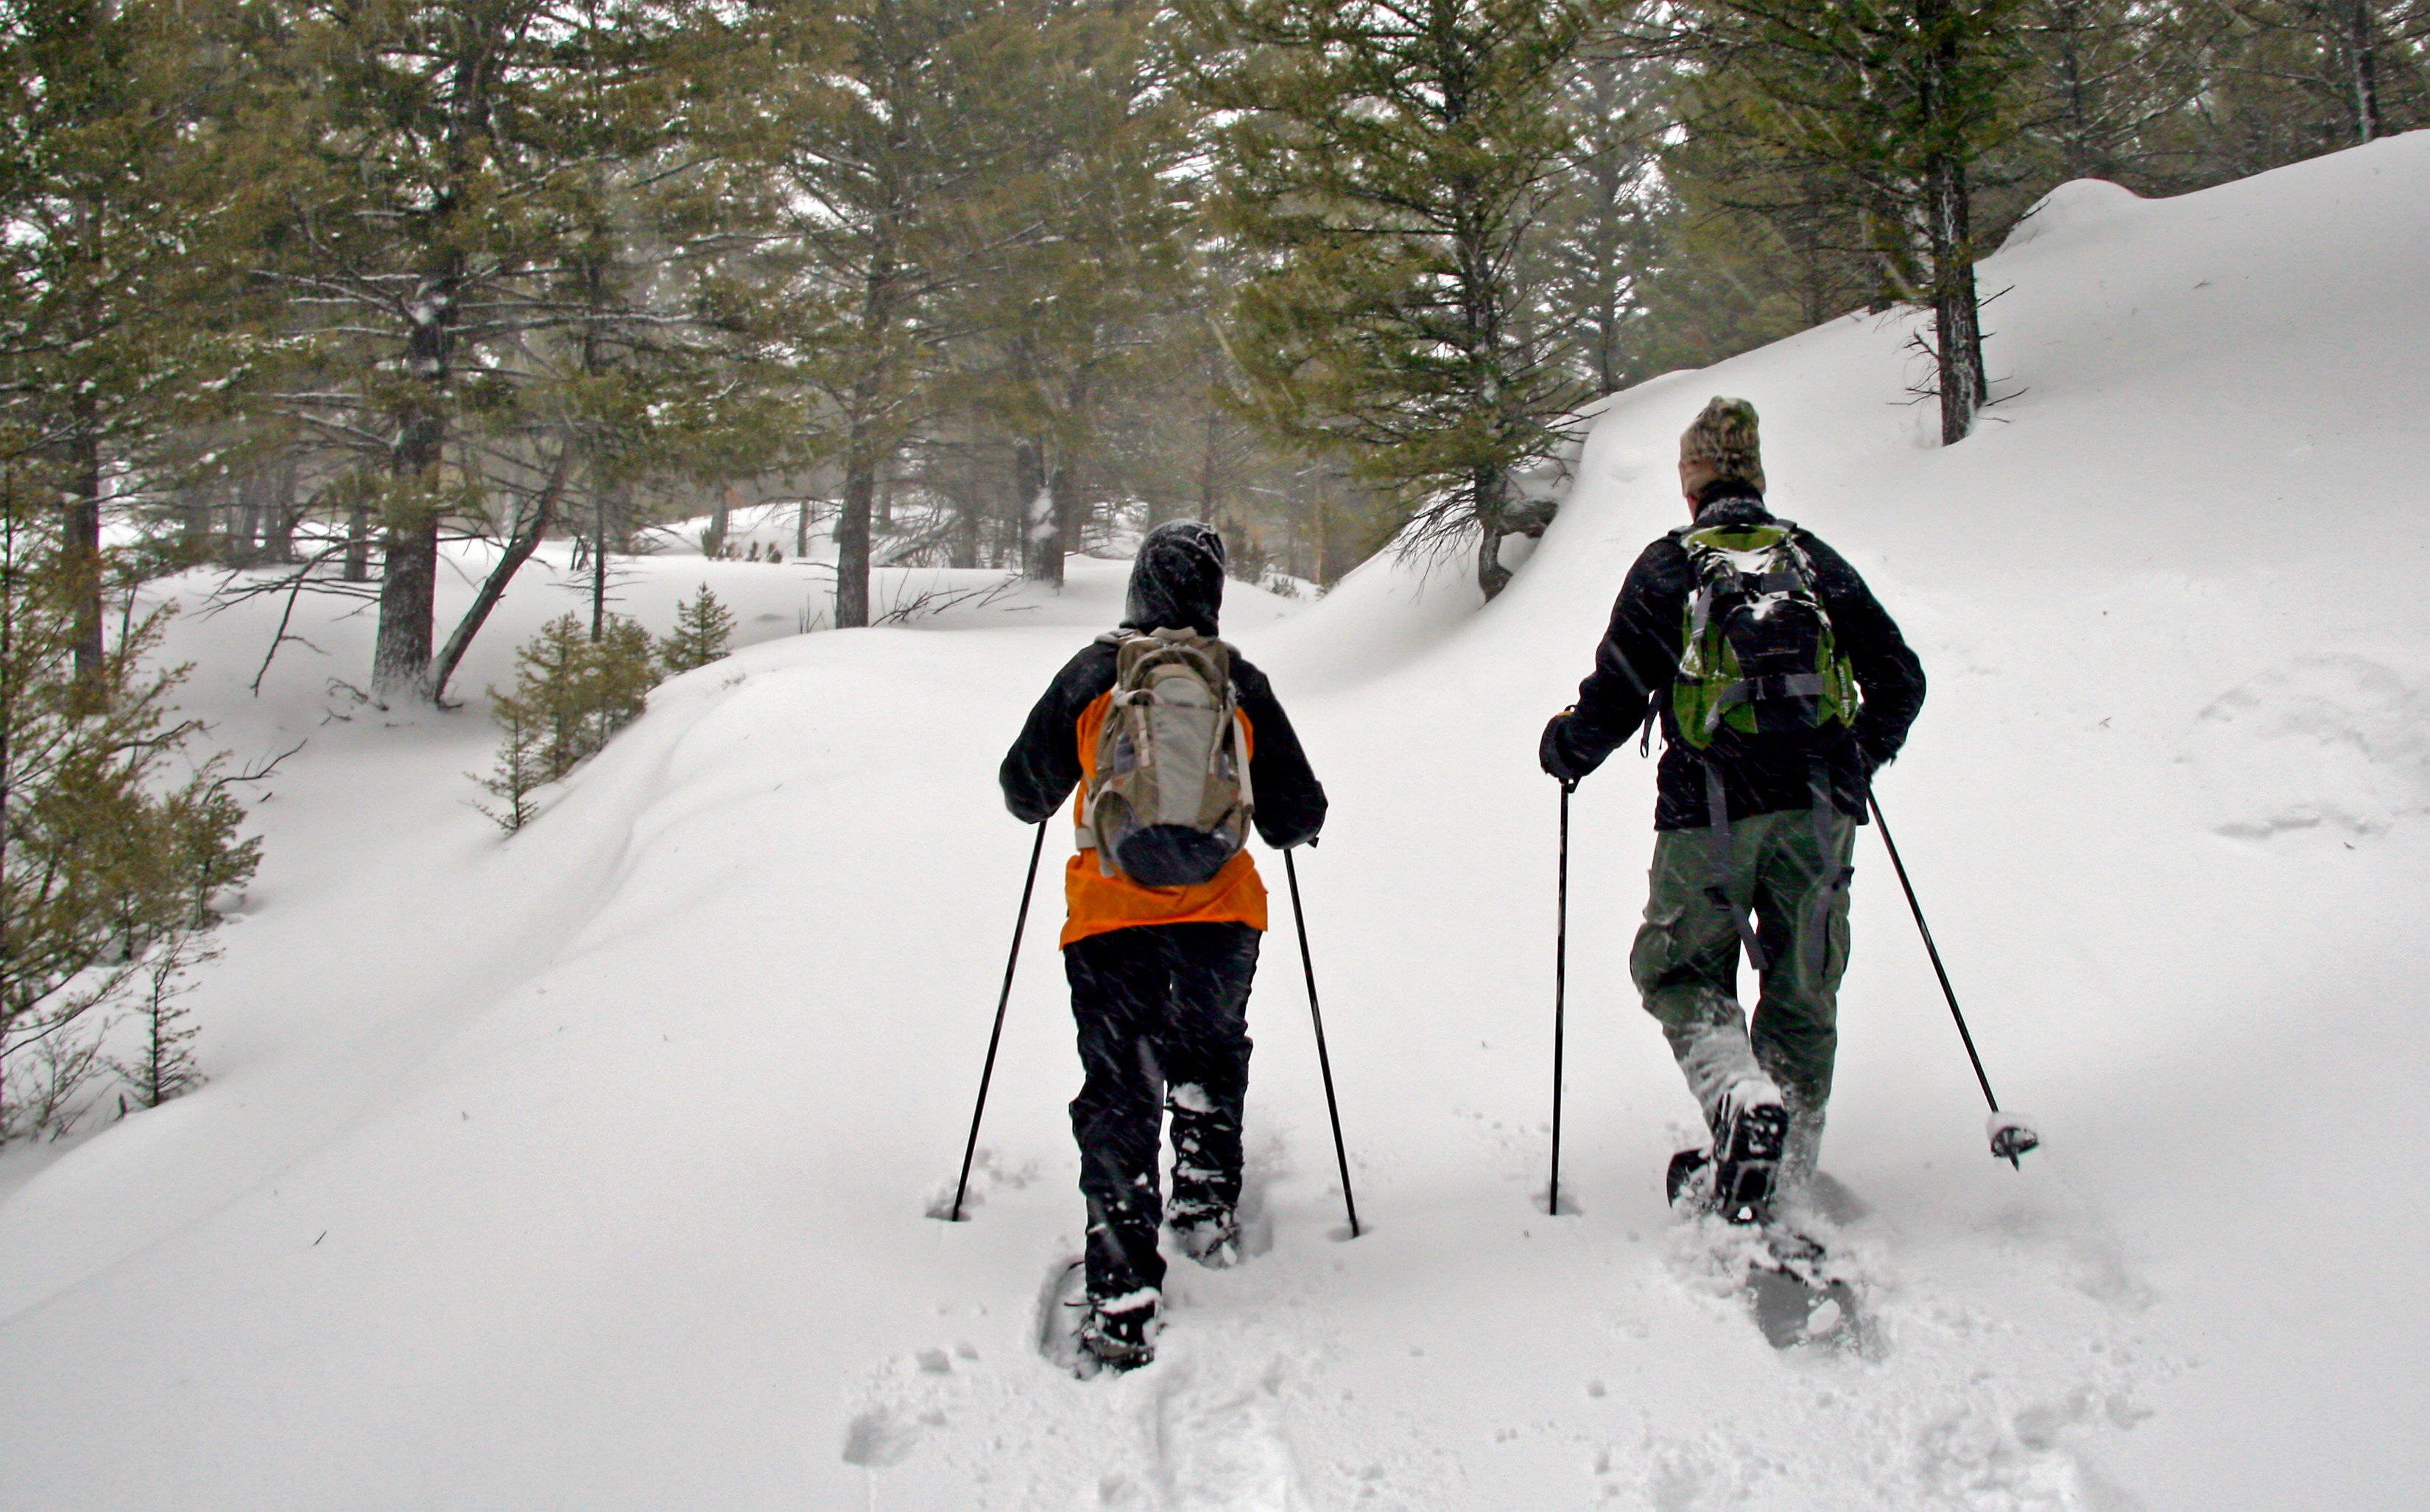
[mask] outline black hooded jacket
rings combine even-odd
[[[1701,828],[1708,823],[1706,761],[1719,768],[1731,818],[1809,806],[1818,764],[1835,806],[1862,822],[1870,773],[1896,756],[1923,701],[1926,681],[1918,659],[1853,566],[1812,534],[1798,527],[1795,537],[1814,567],[1816,591],[1862,692],[1860,712],[1853,727],[1831,726],[1814,739],[1725,732],[1706,758],[1680,740],[1669,695],[1683,647],[1683,622],[1696,577],[1684,547],[1669,534],[1649,545],[1630,571],[1573,712],[1556,719],[1543,735],[1543,764],[1556,774],[1582,778],[1639,730],[1657,694],[1666,745],[1657,770],[1656,830]],[[1703,505],[1695,521],[1698,525],[1765,523],[1773,520],[1757,494],[1724,489]]]
[[[1115,685],[1117,648],[1108,639],[1086,646],[1065,665],[1035,706],[999,772],[1008,811],[1027,823],[1044,821],[1057,810],[1082,779],[1076,725],[1090,706]],[[1251,785],[1255,797],[1254,827],[1270,845],[1285,848],[1313,840],[1322,829],[1327,800],[1265,674],[1235,651],[1230,659],[1235,696],[1252,729]],[[1124,629],[1188,628],[1208,637],[1217,636],[1226,558],[1221,536],[1210,526],[1193,521],[1160,525],[1144,540],[1129,581]]]

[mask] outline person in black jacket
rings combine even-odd
[[[1230,856],[1207,882],[1152,887],[1100,860],[1090,823],[1090,781],[1125,636],[1169,629],[1217,637],[1226,558],[1221,534],[1202,523],[1159,525],[1143,541],[1131,576],[1123,628],[1086,646],[1057,674],[1005,759],[999,776],[1008,810],[1027,823],[1046,821],[1076,789],[1080,848],[1066,869],[1067,922],[1061,937],[1086,1076],[1071,1109],[1089,1218],[1085,1262],[1089,1302],[1078,1335],[1081,1347],[1102,1363],[1126,1370],[1150,1361],[1164,1266],[1157,1245],[1159,1217],[1170,1221],[1184,1252],[1209,1267],[1238,1263],[1242,1115],[1250,1051],[1244,1014],[1267,916],[1264,888],[1245,849]],[[1314,841],[1324,820],[1326,799],[1264,673],[1227,647],[1231,686],[1249,745],[1248,784],[1257,833],[1277,849]],[[1158,1122],[1169,1111],[1174,1168],[1172,1202],[1158,1211]]]
[[[1648,545],[1628,574],[1575,706],[1549,722],[1539,747],[1542,769],[1573,787],[1656,715],[1664,732],[1656,810],[1656,840],[1645,915],[1631,954],[1631,973],[1648,1010],[1661,1024],[1714,1138],[1711,1152],[1683,1152],[1672,1166],[1673,1199],[1688,1188],[1736,1221],[1764,1218],[1776,1184],[1793,1189],[1811,1178],[1832,1085],[1839,986],[1847,962],[1850,860],[1872,774],[1896,756],[1925,696],[1922,666],[1856,572],[1820,539],[1768,513],[1754,407],[1716,397],[1683,437],[1679,472],[1692,523]],[[1826,672],[1757,676],[1751,647],[1739,687],[1718,700],[1702,667],[1681,673],[1699,626],[1726,610],[1731,592],[1757,607],[1756,617],[1729,622],[1731,635],[1803,593],[1820,606],[1827,635],[1860,700]],[[1780,539],[1785,567],[1773,576],[1731,579],[1727,551]],[[1736,995],[1740,948],[1756,962],[1762,987],[1750,1027]]]

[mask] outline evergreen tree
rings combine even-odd
[[[503,736],[491,776],[478,779],[484,789],[504,804],[503,810],[480,806],[481,811],[511,834],[517,832],[535,816],[529,796],[546,781],[546,764],[541,753],[545,728],[527,690],[520,687],[516,694],[501,694],[491,688],[492,718]]]
[[[885,468],[926,416],[939,294],[961,276],[971,243],[965,212],[986,191],[1006,120],[992,49],[1010,41],[999,0],[853,0],[822,9],[774,12],[768,36],[783,89],[770,102],[782,138],[770,148],[775,175],[772,236],[757,261],[773,287],[736,317],[754,336],[754,359],[797,382],[806,400],[796,460],[831,457],[841,473],[834,623],[841,628],[868,624],[873,512]]]
[[[77,669],[89,680],[103,675],[104,505],[138,490],[145,480],[133,470],[156,434],[202,384],[223,377],[231,358],[204,316],[224,273],[212,260],[211,137],[198,128],[194,101],[217,83],[218,61],[194,45],[181,8],[149,0],[18,0],[0,32],[0,213],[9,231],[0,241],[0,422],[23,488],[38,470],[62,501],[67,533],[59,566],[76,579]]]
[[[205,1079],[191,1049],[200,1028],[183,993],[183,978],[195,967],[216,957],[217,950],[205,946],[191,952],[157,952],[141,975],[135,1011],[141,1032],[134,1055],[111,1063],[139,1107],[152,1108],[197,1086]]]
[[[1230,347],[1255,391],[1255,408],[1298,442],[1347,446],[1360,476],[1395,495],[1408,523],[1406,544],[1473,540],[1478,585],[1491,597],[1509,578],[1498,558],[1518,469],[1553,452],[1579,391],[1521,317],[1520,255],[1573,148],[1573,125],[1553,95],[1589,32],[1586,8],[1561,0],[1434,0],[1413,7],[1312,0],[1186,0],[1196,97],[1228,122],[1217,132],[1218,224],[1261,260],[1231,315]]]
[[[657,643],[657,661],[665,675],[673,676],[723,658],[727,653],[736,618],[703,582],[695,594],[679,607],[674,630]]]
[[[1780,171],[1826,182],[1869,227],[1883,297],[1928,308],[1943,441],[1962,440],[1988,397],[1975,267],[1984,251],[1976,234],[1974,174],[1981,160],[2012,135],[2026,55],[2016,31],[2022,0],[1839,0],[1822,6],[1800,0],[1713,0],[1696,27],[1703,69],[1717,85],[1707,95]]]
[[[1179,167],[1188,145],[1178,104],[1153,62],[1146,9],[1097,0],[1032,0],[1008,8],[1015,24],[992,57],[1024,105],[978,211],[981,246],[949,307],[951,323],[966,334],[946,350],[954,374],[945,394],[1009,443],[1008,507],[1026,525],[1023,570],[1032,578],[1060,584],[1065,555],[1082,550],[1089,506],[1120,492],[1123,485],[1104,440],[1111,411],[1162,356],[1159,318],[1186,294],[1181,231],[1187,208]]]
[[[680,268],[698,237],[671,204],[697,214],[704,152],[692,139],[704,110],[687,82],[727,60],[720,10],[687,0],[669,6],[613,0],[565,10],[533,0],[414,0],[366,8],[338,0],[270,0],[246,35],[254,65],[245,107],[231,125],[253,154],[237,167],[243,205],[260,227],[256,273],[277,298],[258,318],[279,340],[278,401],[341,462],[325,490],[354,517],[345,577],[358,576],[376,525],[381,562],[373,690],[383,697],[436,698],[434,599],[441,538],[452,528],[491,529],[497,496],[524,501],[502,568],[510,574],[572,487],[614,490],[623,480],[620,456],[661,416],[687,412],[676,375],[654,394],[628,381],[633,369],[677,347],[691,288]],[[564,447],[574,449],[570,474],[553,466]]]
[[[184,671],[151,665],[167,610],[127,621],[94,670],[80,669],[85,573],[76,541],[46,499],[26,497],[14,466],[0,465],[0,1138],[74,1121],[80,1088],[102,1066],[101,1033],[132,998],[148,996],[150,1026],[161,1038],[158,1075],[137,1086],[164,1096],[186,1079],[174,987],[177,975],[208,955],[202,941],[218,922],[209,903],[218,889],[242,886],[258,863],[258,840],[238,839],[242,814],[215,761],[176,773],[197,726],[169,720],[169,700]]]
[[[1647,368],[1649,297],[1665,251],[1676,234],[1677,203],[1659,174],[1662,141],[1675,121],[1669,108],[1670,70],[1653,58],[1583,61],[1565,73],[1556,106],[1572,119],[1574,134],[1561,187],[1523,248],[1523,269],[1534,298],[1527,307],[1573,376],[1597,394],[1612,392],[1658,370]]]
[[[561,780],[644,710],[655,679],[652,638],[635,620],[611,615],[595,641],[576,616],[568,613],[550,622],[517,652],[517,685],[506,694],[491,687],[492,716],[504,738],[491,776],[481,780],[483,787],[507,804],[504,812],[484,810],[512,833],[533,817],[528,796],[541,786]]]

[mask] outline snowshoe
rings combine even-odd
[[[1848,1281],[1832,1273],[1824,1248],[1811,1238],[1780,1228],[1766,1231],[1762,1249],[1750,1259],[1747,1277],[1747,1297],[1759,1327],[1774,1349],[1818,1346],[1833,1349],[1863,1348],[1868,1334],[1856,1293]]]

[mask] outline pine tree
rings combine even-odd
[[[1522,305],[1573,375],[1597,394],[1612,392],[1658,370],[1649,366],[1649,295],[1663,255],[1677,234],[1675,197],[1663,183],[1659,163],[1662,141],[1675,122],[1669,106],[1670,71],[1651,58],[1622,58],[1583,63],[1567,71],[1556,106],[1573,120],[1575,132],[1558,191],[1523,248],[1523,270],[1530,297]]]
[[[492,718],[503,738],[491,776],[479,779],[484,789],[504,802],[503,811],[483,809],[511,834],[534,818],[529,796],[541,786],[561,780],[642,713],[655,680],[652,639],[638,621],[608,615],[600,639],[593,640],[577,616],[568,614],[552,621],[518,651],[516,687],[505,694],[491,687]]]
[[[608,740],[645,711],[648,693],[657,681],[653,640],[640,622],[624,616],[611,616],[600,640],[591,645],[587,673],[580,695],[588,707],[590,755],[605,747]]]
[[[153,664],[167,610],[127,620],[94,669],[81,667],[83,572],[76,542],[49,496],[27,498],[17,465],[0,463],[0,1138],[74,1121],[85,1083],[110,1063],[101,1054],[101,1034],[131,1000],[143,999],[160,1043],[159,1078],[138,1082],[164,1095],[187,1079],[175,980],[208,955],[203,940],[219,921],[210,905],[217,890],[242,886],[259,862],[259,841],[237,838],[243,816],[216,760],[175,773],[198,727],[170,721],[169,702],[184,672]]]
[[[674,631],[658,642],[657,658],[664,674],[671,677],[723,658],[726,655],[736,618],[703,582],[695,595],[679,606]]]
[[[501,694],[491,687],[492,718],[503,737],[491,776],[479,779],[483,788],[503,803],[502,810],[480,806],[481,811],[511,834],[517,832],[535,816],[529,796],[546,780],[541,748],[543,725],[535,709],[515,694]]]
[[[431,701],[496,594],[485,593],[445,654],[434,657],[436,585],[441,541],[451,532],[498,533],[502,499],[523,502],[496,575],[513,573],[574,491],[591,502],[594,537],[625,530],[609,503],[665,445],[657,431],[715,423],[721,388],[696,375],[707,360],[694,305],[723,182],[703,139],[725,130],[724,95],[691,89],[707,70],[748,87],[744,49],[729,41],[724,11],[694,0],[660,5],[617,0],[563,10],[536,0],[413,0],[368,8],[335,0],[269,0],[243,38],[254,70],[229,133],[251,152],[228,186],[259,230],[252,273],[274,299],[258,316],[284,359],[264,389],[317,443],[325,493],[352,514],[344,579],[366,576],[374,534],[381,557],[372,688],[379,696]]]
[[[850,0],[831,8],[773,11],[769,44],[781,88],[769,101],[781,139],[769,148],[776,189],[771,199],[772,227],[756,261],[774,289],[735,299],[737,322],[748,330],[756,361],[791,375],[804,400],[797,451],[831,459],[841,475],[834,624],[841,628],[868,624],[873,516],[883,472],[928,413],[939,296],[967,271],[969,208],[984,194],[1008,120],[994,54],[1009,42],[1002,0]]]
[[[113,1068],[126,1084],[136,1105],[150,1109],[193,1088],[205,1079],[191,1047],[200,1031],[184,993],[185,978],[192,969],[216,957],[218,952],[206,946],[190,952],[158,952],[143,973],[134,1014],[141,1030],[134,1056],[113,1062]]]
[[[1730,113],[1728,127],[1756,143],[1772,170],[1817,182],[1872,227],[1871,244],[1885,298],[1920,305],[1932,312],[1930,342],[1944,444],[1964,439],[1988,397],[1975,266],[1984,252],[1975,228],[1975,172],[1985,157],[2014,136],[2022,75],[2030,60],[2016,25],[2024,0],[1838,0],[1826,6],[1801,0],[1711,0],[1695,31],[1712,105]]]
[[[1395,492],[1409,524],[1405,542],[1474,541],[1477,582],[1490,598],[1509,578],[1498,558],[1518,469],[1553,453],[1580,391],[1522,319],[1519,251],[1553,193],[1573,144],[1573,122],[1556,106],[1555,89],[1589,34],[1588,8],[1563,0],[1443,0],[1420,8],[1323,0],[1187,0],[1198,100],[1226,119],[1218,135],[1219,224],[1263,262],[1234,309],[1228,340],[1254,390],[1255,408],[1301,443],[1347,446],[1361,477]]]
[[[97,680],[103,664],[104,509],[110,497],[139,492],[148,478],[132,470],[182,404],[236,361],[210,317],[226,271],[216,259],[209,187],[214,139],[197,122],[196,101],[218,84],[224,66],[209,50],[195,48],[182,8],[148,0],[18,0],[0,32],[0,213],[9,231],[0,241],[0,410],[19,462],[42,469],[63,501],[68,536],[60,568],[76,573],[79,674]]]
[[[1156,60],[1147,10],[1091,0],[1011,0],[1003,43],[992,51],[1003,92],[1023,102],[1007,125],[987,195],[974,205],[979,245],[965,281],[943,301],[949,321],[971,334],[947,349],[953,371],[940,400],[961,406],[1009,447],[1006,506],[1026,521],[1025,576],[1059,585],[1066,556],[1083,550],[1090,507],[1122,490],[1105,450],[1110,411],[1169,355],[1157,317],[1187,296],[1183,244],[1186,176],[1176,171],[1190,149],[1183,113]]]

